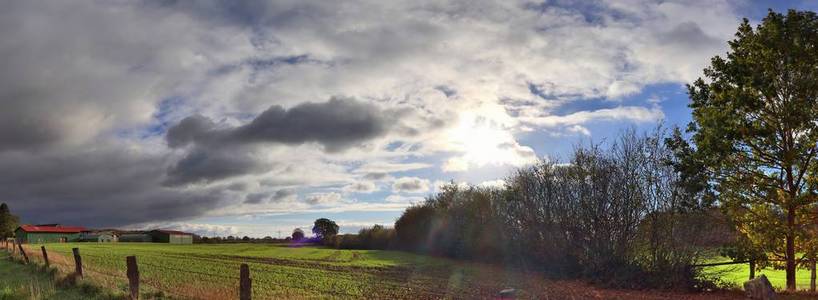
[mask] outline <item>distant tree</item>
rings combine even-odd
[[[244,236],[243,238],[242,236],[242,241],[250,241],[250,237],[246,236]]]
[[[237,238],[231,235],[227,237],[226,240],[231,241],[235,240]]]
[[[274,239],[270,236],[266,236],[262,239],[264,240],[267,241],[271,241]]]
[[[11,237],[14,235],[14,231],[19,225],[19,218],[11,213],[9,207],[5,202],[0,205],[0,237],[5,238]]]
[[[698,79],[689,88],[694,121],[689,125],[697,150],[697,158],[705,162],[722,206],[751,245],[785,260],[787,290],[796,290],[797,253],[805,253],[805,242],[811,239],[807,231],[807,224],[814,224],[815,210],[818,203],[818,113],[818,20],[815,13],[791,10],[785,15],[771,11],[754,30],[747,18],[739,27],[735,39],[729,42],[730,50],[724,58],[719,56],[713,58],[710,66],[703,71],[708,80]]]
[[[320,218],[314,221],[314,225],[312,229],[313,234],[318,238],[322,239],[336,235],[338,233],[339,227],[335,222],[326,218]]]
[[[298,241],[304,239],[305,235],[304,231],[303,230],[299,228],[295,228],[291,236],[292,236],[292,240]]]

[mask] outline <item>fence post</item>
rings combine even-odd
[[[46,267],[50,267],[50,264],[47,252],[45,247],[43,246],[41,246],[41,249],[44,261]]]
[[[76,269],[75,270],[75,274],[79,276],[79,277],[83,277],[82,259],[79,252],[79,248],[72,248],[72,250],[75,262]]]
[[[18,244],[18,246],[19,250],[23,257],[26,264],[30,263],[29,262],[29,259],[21,244]]]
[[[252,290],[252,285],[249,270],[249,266],[246,264],[242,264],[240,267],[240,300],[251,300]]]
[[[127,276],[129,280],[130,296],[132,300],[138,299],[139,295],[139,275],[138,268],[135,256],[127,256],[126,258],[127,272]]]

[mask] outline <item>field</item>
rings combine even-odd
[[[749,279],[749,264],[737,264],[735,265],[728,265],[707,267],[704,271],[707,275],[717,276],[726,283],[734,285],[737,287],[742,287],[743,283]],[[784,270],[777,270],[769,268],[760,271],[756,271],[756,276],[763,274],[767,277],[775,288],[781,290],[785,288],[786,279]],[[797,290],[808,290],[810,287],[810,271],[807,269],[798,269],[796,273]],[[730,261],[726,258],[721,258],[714,261]]]
[[[706,295],[600,289],[583,283],[572,281],[552,281],[531,273],[507,270],[494,266],[476,263],[469,263],[393,251],[361,250],[339,250],[311,247],[291,247],[284,245],[252,244],[200,245],[180,245],[125,243],[102,244],[92,243],[46,244],[51,262],[63,273],[70,273],[73,267],[70,248],[79,247],[85,269],[85,280],[107,289],[124,294],[127,289],[125,273],[125,256],[136,255],[141,276],[143,298],[237,299],[239,264],[248,262],[251,272],[254,299],[304,298],[451,299],[493,298],[502,289],[512,287],[518,289],[519,298],[558,299],[570,298],[581,299],[706,299],[741,298],[734,294]],[[27,245],[29,256],[36,262],[41,262],[39,245]]]

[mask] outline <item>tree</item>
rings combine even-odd
[[[241,240],[247,242],[245,241],[250,241],[250,237],[248,236],[243,236]]]
[[[305,236],[304,232],[303,230],[299,228],[295,228],[291,236],[292,236],[292,240],[297,241],[302,240]]]
[[[0,204],[0,237],[4,239],[14,236],[14,231],[19,225],[19,218],[16,216],[11,214],[9,207],[6,203]]]
[[[338,233],[339,227],[335,222],[326,218],[320,218],[314,221],[314,225],[312,229],[313,234],[317,237],[322,239],[336,235]]]
[[[697,148],[696,158],[704,162],[723,208],[750,244],[785,260],[787,290],[795,290],[796,254],[801,251],[808,237],[806,228],[812,223],[817,202],[816,189],[818,182],[818,147],[818,21],[815,12],[790,11],[785,15],[771,11],[754,30],[746,18],[737,30],[736,39],[729,42],[730,49],[725,58],[718,56],[713,58],[710,66],[704,70],[707,81],[700,78],[688,86],[694,118],[688,129],[693,134],[693,140]]]

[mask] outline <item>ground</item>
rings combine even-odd
[[[618,290],[604,289],[577,281],[555,281],[544,278],[537,274],[505,269],[491,265],[417,255],[403,252],[370,250],[338,250],[313,247],[295,247],[267,244],[179,245],[136,243],[77,243],[73,244],[45,244],[52,264],[63,274],[71,273],[74,266],[70,248],[79,247],[85,269],[84,283],[90,283],[121,295],[126,294],[125,256],[136,255],[142,284],[142,298],[166,298],[227,299],[237,298],[239,267],[242,262],[250,266],[253,288],[253,299],[304,298],[454,299],[494,298],[501,289],[516,288],[520,299],[744,299],[740,292],[728,292],[689,294],[673,292]],[[40,245],[27,245],[27,251],[34,263],[41,264]]]

